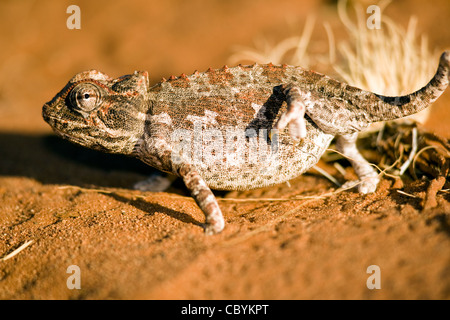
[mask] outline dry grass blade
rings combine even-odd
[[[417,150],[417,129],[415,126],[412,130],[412,149],[410,154],[406,162],[401,166],[400,170],[399,175],[403,175],[415,157]]]
[[[319,167],[317,165],[312,168],[317,171],[324,176],[329,180],[335,184],[336,186],[341,187],[341,185],[336,179],[323,169]]]
[[[28,241],[27,241],[19,247],[12,252],[0,259],[0,261],[5,261],[15,256],[22,251],[27,247],[33,243],[34,241],[35,240],[30,240]]]
[[[397,193],[399,193],[406,196],[413,198],[418,198],[418,197],[413,195],[401,190],[397,190]]]
[[[300,65],[303,67],[308,67],[310,59],[307,53],[307,50],[313,30],[315,18],[310,15],[307,19],[301,36],[296,36],[287,38],[274,45],[270,44],[265,38],[260,38],[255,44],[255,48],[243,47],[236,47],[236,53],[229,57],[228,62],[231,66],[240,63],[269,63],[280,64],[284,63],[294,65]]]

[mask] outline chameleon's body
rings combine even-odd
[[[147,72],[140,72],[114,79],[94,70],[81,73],[72,78],[62,91],[43,107],[43,117],[61,136],[90,148],[136,156],[146,163],[160,170],[181,176],[206,217],[206,232],[211,233],[222,231],[224,224],[222,215],[210,188],[224,190],[242,190],[267,186],[292,179],[315,165],[336,135],[338,149],[350,158],[358,177],[363,180],[358,189],[365,193],[374,191],[378,182],[377,174],[358,152],[355,145],[357,133],[373,122],[393,119],[409,115],[428,107],[448,87],[450,70],[450,52],[445,52],[441,57],[437,73],[427,86],[410,95],[399,97],[385,97],[344,84],[323,75],[297,67],[266,65],[240,66],[173,77],[149,87]],[[290,130],[283,130],[288,125]]]

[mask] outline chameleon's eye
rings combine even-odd
[[[99,88],[95,85],[90,83],[81,83],[73,88],[70,94],[69,99],[72,106],[73,107],[80,111],[88,112],[92,111],[99,105],[100,101],[100,92]]]

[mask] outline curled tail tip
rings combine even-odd
[[[447,50],[443,52],[440,58],[440,64],[442,64],[446,66],[448,68],[450,68],[450,50]]]

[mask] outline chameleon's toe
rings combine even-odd
[[[305,119],[303,118],[295,118],[290,122],[289,127],[289,132],[291,137],[296,140],[305,138],[306,136],[306,130]]]
[[[342,185],[343,190],[344,189],[350,189],[356,187],[357,187],[359,193],[366,194],[373,193],[375,192],[379,182],[380,181],[378,175],[376,176],[372,176],[364,178],[360,180],[356,180],[348,181]]]
[[[223,218],[221,216],[220,218],[214,220],[210,219],[207,219],[211,221],[204,222],[206,223],[202,226],[204,226],[204,230],[206,235],[213,235],[219,233],[224,229],[225,223]]]
[[[302,139],[306,137],[306,126],[304,117],[306,108],[303,100],[301,90],[297,86],[293,85],[286,85],[283,90],[284,90],[285,97],[287,104],[287,108],[286,112],[281,115],[279,119],[275,125],[275,129],[282,130],[289,124],[289,133],[292,138],[296,140],[298,139]]]
[[[305,138],[307,134],[305,121],[304,117],[304,113],[291,111],[292,112],[287,112],[281,115],[281,116],[275,125],[274,128],[281,131],[287,126],[289,127],[289,133],[292,138],[296,140]]]
[[[274,127],[274,129],[281,130],[283,130],[287,125],[290,121],[291,120],[288,113],[283,113],[275,124]]]
[[[358,191],[363,194],[374,193],[380,180],[378,176],[373,176],[375,177],[369,177],[362,179],[359,185],[358,186]]]

